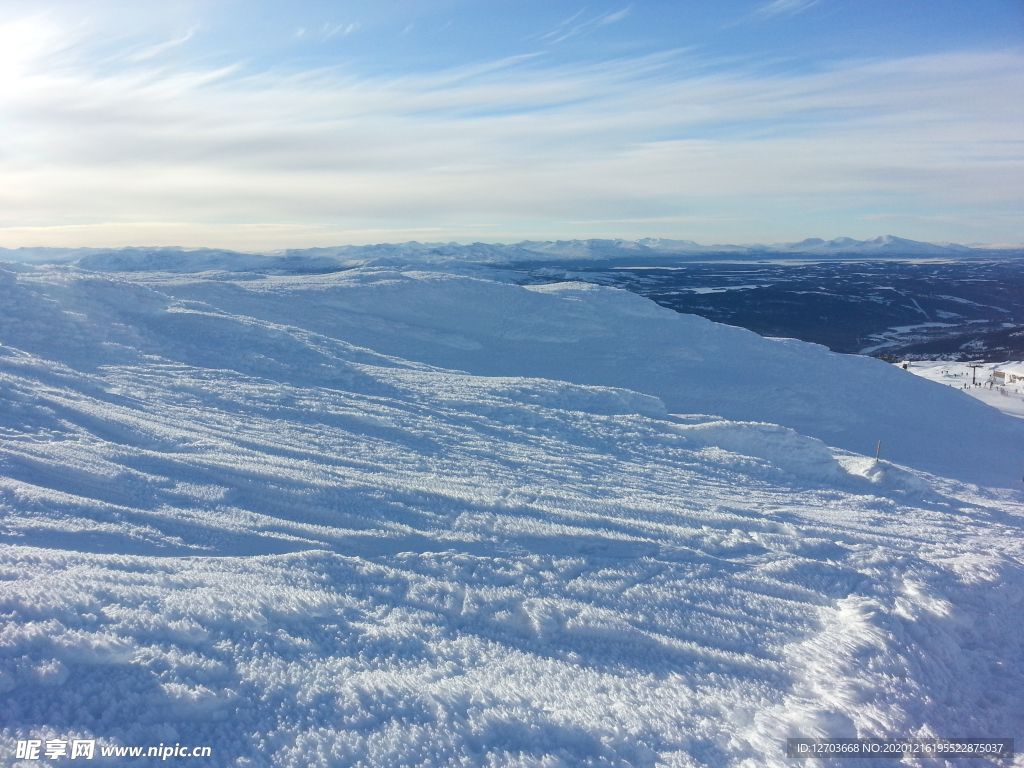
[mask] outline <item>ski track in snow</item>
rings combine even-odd
[[[474,275],[366,270],[340,276],[258,279],[235,275],[92,275],[72,269],[14,267],[0,275],[0,764],[11,764],[18,738],[91,738],[124,745],[211,745],[216,766],[782,766],[788,736],[1024,736],[1024,509],[1021,492],[928,473],[827,445],[790,427],[816,416],[792,409],[793,424],[680,413],[656,375],[648,389],[611,386],[613,374],[579,369],[581,357],[532,362],[525,350],[568,341],[584,345],[598,327],[610,372],[635,363],[627,348],[647,342],[633,331],[675,316],[638,297],[592,286],[524,289]],[[842,406],[842,382],[877,373],[893,383],[892,413],[921,398],[950,424],[989,418],[990,408],[874,361],[848,361],[807,345],[772,341],[704,322],[683,326],[695,345],[663,350],[684,360],[703,344],[722,347],[741,368],[747,348],[788,368],[804,354],[830,384],[837,419],[862,440]],[[1010,426],[969,443],[978,466],[1013,448],[1018,422],[996,413]],[[781,399],[781,380],[760,361],[756,375]],[[710,404],[719,380],[712,378],[694,400]],[[606,323],[593,312],[604,303],[621,314]],[[528,375],[493,375],[518,367]]]

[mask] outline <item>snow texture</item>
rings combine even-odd
[[[0,764],[11,765],[19,738],[96,738],[104,745],[209,744],[217,766],[782,766],[789,736],[1024,736],[1024,498],[1019,490],[1023,423],[951,389],[889,365],[676,314],[633,294],[587,284],[517,287],[482,269],[366,267],[325,275],[271,275],[249,272],[91,272],[76,267],[5,265],[0,269],[0,742]],[[134,764],[97,755],[96,765]]]

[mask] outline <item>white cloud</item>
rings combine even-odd
[[[1011,52],[920,57],[892,61],[856,62],[809,74],[776,74],[743,68],[721,69],[677,53],[575,66],[549,64],[543,56],[516,57],[473,67],[390,78],[365,78],[343,70],[245,75],[239,68],[179,69],[132,61],[113,72],[88,65],[52,67],[40,56],[21,55],[0,100],[0,245],[43,244],[78,236],[80,244],[135,242],[263,247],[401,238],[400,232],[436,233],[430,239],[488,239],[602,234],[601,221],[623,236],[688,236],[716,241],[798,239],[824,217],[854,236],[872,214],[978,214],[994,231],[959,238],[955,221],[929,239],[1008,239],[1020,221],[987,214],[1019,210],[1024,183],[1019,138],[1024,108],[1007,94],[1021,91],[1024,56]]]
[[[755,15],[762,17],[770,17],[782,15],[792,15],[804,12],[811,7],[818,4],[821,0],[771,0],[773,1],[761,6],[755,11]]]
[[[350,23],[330,24],[331,23],[324,24],[321,30],[321,40],[325,41],[338,35],[345,37],[357,30],[361,25],[357,22]]]
[[[632,5],[631,5],[617,11],[608,13],[598,18],[597,23],[600,25],[605,25],[618,22],[627,17],[632,9]]]
[[[49,21],[44,15],[37,15],[0,25],[0,77],[6,85],[25,75],[41,65],[43,59],[73,44],[74,39]]]
[[[185,34],[177,38],[156,45],[146,46],[135,52],[128,55],[129,60],[135,62],[140,62],[155,58],[167,51],[179,47],[192,39],[198,27],[193,27]]]
[[[586,19],[579,20],[585,12],[585,8],[556,25],[552,30],[535,38],[549,44],[557,44],[567,39],[590,31],[596,28],[620,21],[630,14],[632,4],[617,11],[609,12]]]
[[[769,20],[778,17],[798,15],[819,4],[822,0],[772,0],[759,6],[749,13],[726,25],[726,28]]]

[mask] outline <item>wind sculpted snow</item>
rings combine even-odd
[[[517,288],[477,274],[371,269],[313,277],[242,280],[167,277],[158,290],[201,308],[301,328],[406,359],[485,376],[531,376],[591,385],[627,388],[660,398],[671,413],[709,413],[736,420],[776,422],[849,451],[873,454],[880,439],[887,458],[904,465],[986,485],[1018,487],[1024,466],[1024,426],[946,387],[932,385],[878,360],[832,353],[825,348],[792,340],[766,340],[754,333],[667,310],[626,291],[579,283]]]
[[[888,366],[681,316],[625,292],[575,284],[526,289],[476,274],[371,269],[321,276],[87,274],[73,269],[16,267],[0,273],[0,614],[0,764],[10,764],[19,738],[94,738],[107,745],[211,745],[210,765],[782,766],[786,736],[1022,736],[1024,729],[1022,499],[1007,477],[1018,422],[966,397]],[[904,444],[892,436],[892,462],[866,457],[878,430],[893,425],[909,434]],[[957,449],[938,442],[973,423]]]

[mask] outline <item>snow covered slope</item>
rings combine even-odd
[[[939,383],[970,396],[1008,415],[1024,419],[1024,384],[1019,380],[1024,378],[1024,363],[1016,362],[979,364],[973,367],[968,363],[944,361],[913,361],[906,363],[910,372],[925,379]],[[1018,377],[1010,381],[1007,377],[997,378],[993,375],[997,370]]]
[[[487,273],[465,275],[391,269],[368,269],[308,278],[279,277],[257,280],[160,279],[158,290],[211,311],[262,318],[279,324],[299,327],[402,358],[486,376],[531,376],[584,384],[627,388],[660,398],[670,413],[710,413],[736,420],[773,422],[853,452],[873,454],[880,439],[887,457],[900,464],[986,485],[1018,486],[1022,470],[1024,425],[955,393],[876,360],[832,353],[825,348],[791,340],[767,340],[751,332],[676,313],[626,291],[579,283],[522,288],[487,279]]]
[[[957,476],[1006,486],[998,453],[1014,449],[1018,422],[943,387],[886,366],[679,316],[627,293],[577,284],[526,289],[475,274],[369,269],[323,276],[92,274],[66,268],[9,267],[0,271],[0,601],[0,764],[11,764],[18,739],[99,739],[96,765],[153,764],[99,755],[107,746],[209,745],[212,766],[371,766],[782,766],[786,736],[1024,736],[1024,543],[1021,493],[963,484]],[[946,478],[925,474],[947,448],[906,448],[910,469],[843,452],[791,428],[786,419],[852,438],[895,418],[924,443],[949,425],[973,423],[977,434]],[[933,419],[916,421],[914,399],[924,402]],[[827,394],[811,397],[812,374]],[[874,401],[873,422],[859,412]]]

